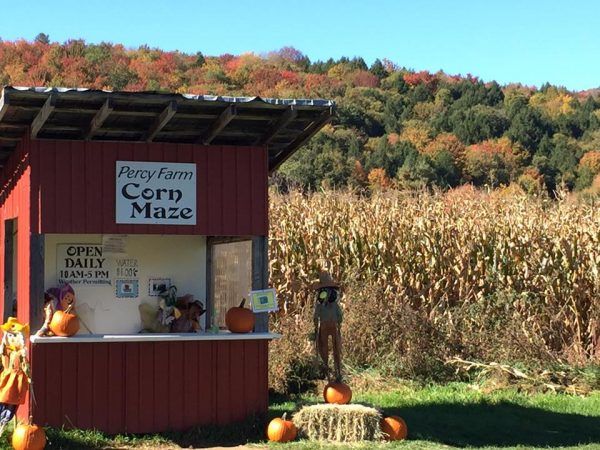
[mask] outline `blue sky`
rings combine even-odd
[[[61,42],[70,38],[81,38],[94,43],[105,41],[136,47],[142,44],[165,49],[212,55],[248,52],[262,53],[292,45],[314,60],[345,56],[362,56],[369,64],[376,58],[387,58],[402,66],[419,70],[443,70],[451,74],[474,74],[487,81],[494,79],[501,83],[516,82],[538,86],[546,81],[576,90],[600,87],[600,2],[595,0],[507,0],[501,1],[467,0],[319,0],[180,0],[126,0],[116,1],[77,0],[29,1],[22,4],[0,0],[3,13],[0,35],[3,40],[32,39],[39,31],[49,34],[52,41]]]

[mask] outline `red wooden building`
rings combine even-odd
[[[33,337],[30,349],[34,395],[19,410],[19,416],[32,415],[36,424],[135,433],[180,430],[199,425],[229,423],[268,409],[268,340],[277,337],[269,332],[266,314],[258,314],[254,333],[238,335],[224,331],[184,334],[140,334],[140,304],[156,302],[153,285],[169,282],[207,303],[205,326],[222,325],[224,311],[252,289],[267,288],[268,175],[332,118],[332,101],[291,100],[62,89],[4,87],[0,101],[0,157],[2,188],[0,194],[0,239],[5,243],[0,256],[0,279],[4,287],[3,318],[13,315],[36,331],[41,325],[44,291],[67,279],[76,291],[78,313],[85,325],[75,337]],[[121,246],[109,254],[111,238]]]

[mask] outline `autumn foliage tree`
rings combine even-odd
[[[451,188],[464,183],[493,186],[516,182],[528,193],[543,189],[553,194],[558,185],[580,190],[588,189],[598,177],[600,138],[600,103],[597,90],[577,92],[546,84],[539,88],[514,84],[502,86],[493,81],[486,82],[473,75],[459,75],[408,69],[384,58],[373,61],[370,66],[359,56],[313,61],[294,47],[286,47],[263,54],[254,53],[213,55],[167,51],[147,46],[129,48],[113,43],[87,43],[80,39],[70,39],[61,43],[53,41],[50,36],[40,32],[33,41],[0,41],[0,84],[21,86],[61,86],[100,89],[295,98],[327,98],[337,101],[337,114],[332,124],[321,132],[281,167],[279,181],[312,190],[324,185],[382,188],[392,184],[407,189],[427,187]]]

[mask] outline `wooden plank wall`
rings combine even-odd
[[[30,247],[31,217],[32,219],[30,196],[31,170],[29,164],[29,156],[26,142],[19,145],[2,170],[0,198],[0,220],[2,224],[0,228],[0,242],[4,242],[5,238],[4,220],[17,218],[17,244],[15,250],[17,254],[17,279],[16,292],[18,303],[18,319],[24,323],[29,323],[30,317],[29,313],[30,277]],[[4,289],[5,283],[4,276],[5,272],[4,247],[0,253],[0,284]],[[4,303],[0,307],[3,315]]]
[[[268,235],[267,187],[268,173],[267,151],[265,147],[203,146],[183,144],[30,140],[32,174],[32,197],[39,198],[40,210],[39,221],[34,220],[35,232],[45,233],[150,234],[188,234],[220,236]],[[115,164],[116,160],[197,163],[197,226],[115,225]]]
[[[148,433],[185,430],[201,425],[239,422],[253,414],[266,413],[268,406],[268,340],[241,340],[237,341],[184,341],[132,343],[77,343],[32,345],[32,373],[35,399],[31,406],[35,424],[69,428],[96,429],[109,433]]]

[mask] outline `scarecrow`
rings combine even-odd
[[[317,300],[314,311],[315,341],[318,353],[322,361],[325,376],[330,379],[329,360],[329,343],[330,337],[332,342],[334,365],[334,372],[335,380],[341,381],[341,334],[342,312],[338,302],[340,295],[340,287],[338,283],[334,281],[330,274],[322,271],[319,275],[319,282],[312,286],[316,290]]]
[[[2,339],[0,343],[0,355],[3,367],[0,373],[0,436],[6,425],[13,417],[19,405],[25,403],[26,395],[29,389],[30,380],[29,375],[29,365],[27,357],[27,351],[26,340],[29,334],[29,326],[19,323],[17,319],[13,317],[9,317],[7,322],[0,326],[3,332]]]
[[[44,295],[44,324],[36,333],[37,336],[51,336],[55,334],[50,329],[50,324],[55,313],[58,309],[67,313],[73,313],[75,305],[75,294],[73,289],[69,284],[65,284],[59,288],[51,288],[46,291]]]
[[[175,307],[181,314],[170,323],[170,332],[175,333],[184,333],[199,332],[201,331],[200,318],[206,311],[203,304],[199,300],[195,300],[192,294],[187,294],[182,297],[178,297]]]

